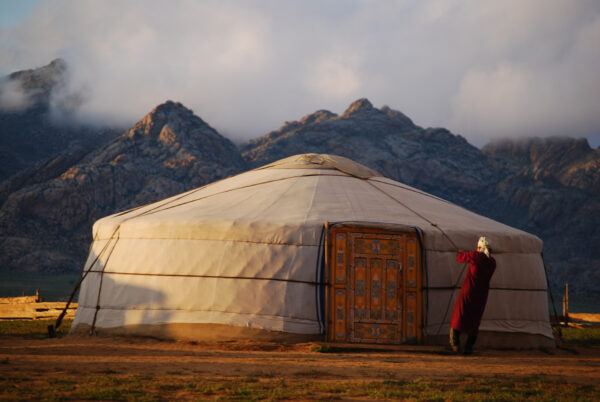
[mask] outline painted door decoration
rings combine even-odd
[[[378,343],[395,344],[421,339],[422,305],[421,299],[420,254],[418,239],[415,233],[390,231],[373,228],[341,226],[331,228],[329,234],[329,272],[330,277],[328,335],[329,341],[368,343]]]

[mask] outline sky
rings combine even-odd
[[[69,65],[68,92],[82,100],[76,117],[91,122],[130,125],[167,99],[181,102],[223,134],[238,141],[259,136],[322,108],[340,114],[355,100],[366,96],[377,108],[386,105],[403,112],[422,127],[445,127],[479,147],[496,138],[535,136],[559,136],[586,137],[594,148],[600,146],[600,0],[400,0],[281,1],[111,0],[0,0],[0,76],[21,69],[40,67],[61,56]]]

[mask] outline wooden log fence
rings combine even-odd
[[[49,319],[54,319],[58,317],[66,306],[67,302],[45,302],[40,296],[37,290],[35,296],[10,297],[8,298],[0,298],[0,320],[26,320]],[[77,307],[77,303],[71,303],[65,315],[66,318],[74,318]]]

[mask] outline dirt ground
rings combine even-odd
[[[283,344],[246,342],[202,343],[158,340],[143,338],[94,337],[82,335],[71,335],[58,339],[30,339],[12,336],[0,338],[0,372],[0,376],[5,378],[16,372],[23,376],[89,375],[93,373],[140,374],[158,376],[176,373],[223,377],[266,375],[293,379],[303,375],[336,380],[379,380],[389,378],[438,378],[464,376],[505,376],[512,377],[539,376],[579,384],[600,384],[600,348],[559,348],[551,350],[477,350],[473,356],[452,355],[442,347],[420,346],[386,346],[361,349],[351,345],[331,353],[321,353],[314,350],[316,344]]]

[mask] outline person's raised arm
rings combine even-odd
[[[471,261],[471,253],[460,250],[457,252],[456,259],[457,261],[461,263],[467,263]]]

